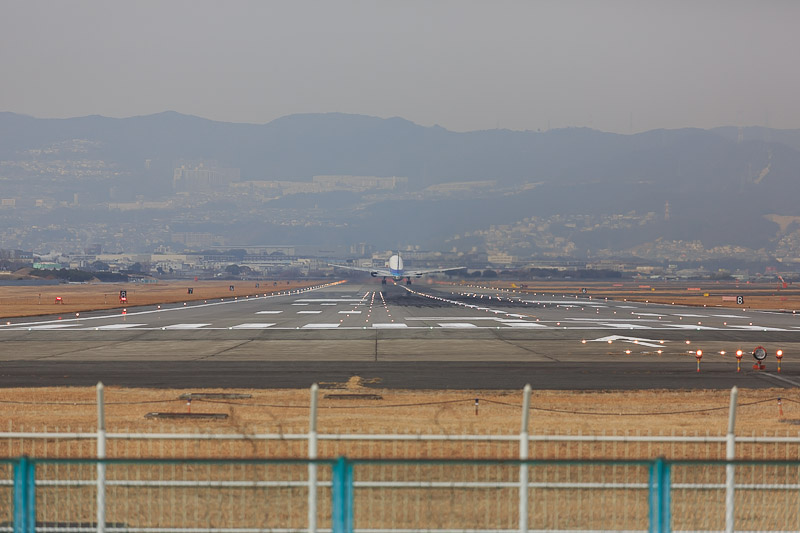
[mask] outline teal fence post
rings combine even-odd
[[[659,533],[671,533],[671,464],[662,461],[662,465],[659,485],[660,489],[660,498],[659,500],[660,510],[659,514],[661,519]]]
[[[35,470],[34,463],[23,455],[15,466],[14,473],[14,492],[13,496],[14,504],[14,533],[34,533],[35,529]]]
[[[353,465],[344,457],[340,457],[333,467],[332,494],[332,529],[333,533],[352,533],[353,529]]]
[[[671,472],[671,467],[661,458],[653,461],[650,466],[649,477],[649,527],[648,531],[651,533],[669,533],[671,530],[671,484],[670,480]]]

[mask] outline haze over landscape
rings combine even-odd
[[[2,6],[0,61],[5,81],[0,97],[0,248],[53,256],[89,253],[188,253],[215,247],[302,246],[322,256],[364,255],[394,249],[429,251],[450,262],[464,258],[476,266],[521,266],[536,260],[607,260],[705,264],[733,269],[752,262],[793,272],[800,253],[800,210],[793,199],[800,193],[800,107],[796,105],[800,73],[789,65],[800,40],[792,26],[800,12],[796,3],[712,2],[698,3],[574,2],[551,3],[416,2],[388,4],[276,2],[78,3],[7,3]]]

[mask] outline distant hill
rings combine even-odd
[[[449,227],[512,220],[535,214],[586,213],[663,212],[667,201],[671,210],[670,223],[638,232],[609,232],[603,238],[611,245],[634,245],[657,238],[678,239],[700,238],[708,245],[739,243],[757,249],[776,236],[777,226],[762,217],[771,213],[800,217],[800,130],[775,130],[752,128],[737,128],[657,130],[634,135],[620,135],[582,128],[559,129],[545,132],[493,130],[456,133],[437,126],[423,127],[397,117],[388,119],[336,113],[290,115],[262,125],[218,122],[172,112],[121,119],[94,116],[66,119],[39,119],[12,113],[0,113],[0,159],[16,159],[21,152],[76,138],[98,142],[90,147],[90,156],[114,163],[148,185],[154,196],[170,189],[172,164],[179,159],[217,160],[221,165],[240,168],[243,180],[306,180],[315,175],[331,174],[408,177],[412,190],[451,181],[496,180],[498,190],[468,204],[451,200],[426,204],[380,203],[363,212],[363,221],[379,221],[383,213],[419,210],[419,215],[405,227],[425,231],[438,221]],[[509,196],[502,193],[526,183],[542,183],[538,187]],[[158,171],[142,172],[147,158]],[[369,231],[384,232],[386,227],[370,224]]]
[[[101,142],[95,156],[132,168],[141,168],[145,159],[169,163],[182,159],[210,159],[241,169],[243,180],[304,179],[324,174],[407,176],[417,188],[448,181],[496,179],[502,184],[515,184],[533,181],[614,182],[650,180],[682,183],[701,182],[716,185],[741,184],[753,181],[772,154],[772,171],[782,182],[795,163],[800,144],[800,130],[784,131],[747,128],[744,142],[736,143],[736,129],[698,130],[657,130],[635,135],[619,135],[582,128],[561,129],[544,132],[497,130],[456,133],[437,126],[423,127],[399,118],[386,119],[336,113],[290,115],[262,125],[218,122],[172,112],[121,119],[93,116],[68,119],[39,119],[12,113],[0,113],[0,158],[11,159],[19,152],[70,139],[86,139]]]

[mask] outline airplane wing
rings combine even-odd
[[[455,267],[453,268],[436,269],[414,270],[408,270],[404,271],[404,276],[414,276],[418,277],[425,274],[440,273],[451,271],[464,270],[466,267]]]
[[[348,265],[344,265],[329,263],[330,265],[336,268],[340,268],[350,270],[368,272],[374,276],[385,276],[389,277],[393,275],[388,269],[384,268],[375,268],[357,267]]]

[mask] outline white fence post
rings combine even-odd
[[[313,463],[309,463],[308,470],[308,533],[316,533],[317,527],[317,465]],[[310,392],[310,408],[308,442],[308,453],[309,459],[313,460],[317,459],[318,453],[317,426],[317,406],[318,386],[315,382],[311,387]]]
[[[733,533],[735,529],[735,466],[729,463],[726,466],[726,484],[725,507],[725,513],[726,533]],[[735,425],[738,389],[735,385],[731,390],[728,427],[726,442],[726,460],[730,462],[735,459]]]
[[[520,461],[526,461],[529,457],[529,431],[528,433],[530,406],[531,388],[530,384],[526,384],[523,390],[523,407],[521,420],[520,443]],[[527,464],[521,464],[519,475],[519,528],[520,532],[527,532],[528,528],[528,482],[529,480]]]
[[[97,465],[97,496],[96,500],[97,506],[96,518],[97,524],[97,533],[104,533],[106,520],[106,465],[100,460]],[[98,418],[97,427],[97,458],[101,460],[106,458],[106,431],[104,411],[104,386],[102,382],[98,382],[96,387],[97,397],[97,414]]]

